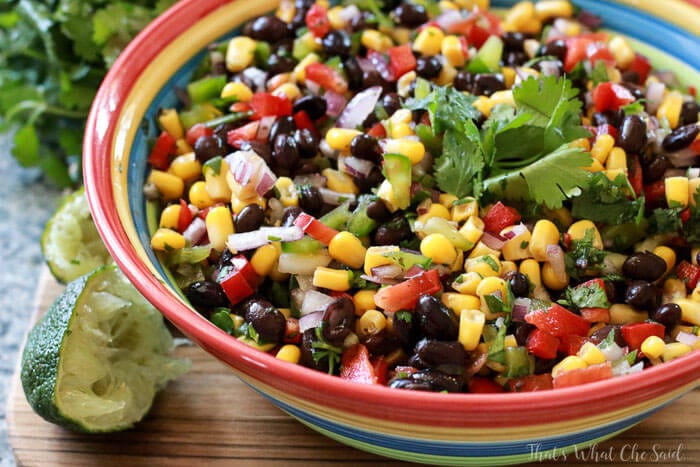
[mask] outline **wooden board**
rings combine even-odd
[[[359,465],[363,466],[410,465],[402,462],[389,460],[342,445],[318,434],[285,414],[240,381],[222,364],[197,347],[184,346],[177,349],[177,354],[192,360],[192,370],[171,385],[157,398],[149,416],[132,431],[106,435],[82,435],[73,433],[47,423],[33,413],[26,401],[16,373],[13,379],[8,400],[7,420],[9,437],[19,466],[141,466],[190,466],[204,463],[208,465],[285,466]],[[665,408],[644,422],[613,439],[577,453],[555,459],[541,459],[534,452],[531,465],[554,464],[571,464],[609,466],[620,465],[700,465],[700,388]],[[46,271],[41,278],[37,300],[37,313],[46,309],[61,290]]]

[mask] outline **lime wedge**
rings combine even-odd
[[[90,213],[83,187],[68,196],[61,204],[46,225],[41,240],[42,252],[49,268],[56,279],[62,283],[67,283],[99,267],[111,262],[111,258],[99,235]]]
[[[109,432],[127,429],[143,418],[150,408],[157,392],[188,369],[189,362],[176,359],[169,355],[173,347],[173,340],[159,312],[145,300],[114,264],[97,269],[71,282],[29,333],[21,362],[21,380],[27,400],[36,413],[50,422],[81,432]]]

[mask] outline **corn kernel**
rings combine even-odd
[[[312,282],[315,287],[321,287],[336,291],[345,291],[350,289],[350,272],[346,270],[323,267],[320,266],[315,269]]]
[[[176,109],[163,109],[158,116],[158,120],[160,128],[165,131],[177,140],[184,138],[184,130],[180,120],[179,115]]]
[[[665,119],[669,123],[670,128],[675,129],[678,125],[680,117],[681,109],[683,102],[683,95],[678,91],[668,91],[664,97],[661,104],[657,110],[657,118],[661,121]]]
[[[517,339],[516,339],[515,335],[511,334],[509,334],[505,336],[504,341],[504,348],[513,348],[518,347]]]
[[[685,176],[677,176],[673,177],[668,177],[664,179],[665,187],[665,194],[667,203],[669,207],[676,207],[676,206],[684,208],[688,206],[689,202],[689,179]]]
[[[186,183],[191,182],[199,178],[202,170],[202,166],[198,159],[195,156],[194,152],[190,152],[176,157],[172,160],[168,169],[168,173],[175,175],[182,179]]]
[[[368,49],[383,53],[394,45],[392,39],[388,36],[379,31],[371,29],[365,29],[361,35],[360,41],[362,45]]]
[[[510,261],[506,260],[507,261],[501,261],[502,270],[501,275],[501,277],[505,277],[509,272],[516,272],[518,271],[518,267],[516,263],[514,261]]]
[[[164,200],[167,201],[175,200],[181,198],[184,190],[184,181],[179,177],[167,172],[153,169],[148,178],[148,183],[153,184],[161,195]]]
[[[559,241],[560,233],[556,225],[551,221],[544,219],[539,219],[536,223],[533,229],[529,245],[529,249],[532,256],[535,260],[542,261],[548,260],[548,255],[546,250],[549,245],[558,245]]]
[[[415,71],[409,71],[400,76],[397,81],[397,92],[399,96],[404,97],[408,97],[411,91],[411,85],[416,81],[417,75]],[[396,137],[395,135],[392,136]]]
[[[582,149],[588,153],[591,149],[590,141],[586,138],[579,138],[575,140],[574,140],[569,143],[569,147],[573,147],[571,148],[577,147]]]
[[[572,241],[580,241],[585,239],[586,235],[593,235],[592,247],[599,249],[603,249],[604,247],[601,235],[594,223],[589,220],[580,220],[570,225],[567,231]]]
[[[218,167],[214,167],[205,163],[203,171],[205,182],[205,191],[213,202],[228,202],[231,198],[232,194],[231,189],[226,179],[226,175],[229,171],[228,165],[225,160],[221,159]]]
[[[300,361],[301,355],[301,351],[299,347],[295,345],[291,344],[286,344],[281,347],[276,354],[276,358],[285,361],[296,364]]]
[[[444,32],[439,28],[434,26],[430,26],[423,29],[416,37],[413,43],[413,50],[427,56],[436,55],[440,53],[443,39],[444,39]]]
[[[353,301],[355,310],[355,316],[361,316],[365,311],[376,308],[374,298],[376,291],[367,289],[362,289],[355,293],[353,297]]]
[[[186,247],[186,241],[183,235],[173,230],[165,228],[158,228],[151,238],[151,246],[154,250],[163,251],[169,251]]]
[[[215,203],[209,195],[207,189],[206,182],[202,181],[198,181],[190,186],[188,197],[191,203],[199,209],[204,209],[208,207],[213,206]]]
[[[382,181],[382,182],[377,190],[377,197],[382,200],[387,208],[391,213],[395,212],[399,209],[398,202],[396,198],[392,187],[389,181],[386,179]]]
[[[343,172],[333,169],[328,168],[323,170],[322,171],[322,175],[326,177],[327,181],[327,187],[332,190],[342,193],[357,194],[359,193],[359,189],[354,182],[351,176]]]
[[[330,128],[326,135],[326,141],[331,149],[342,151],[349,151],[352,140],[357,136],[361,134],[358,130],[342,128]]]
[[[693,350],[691,346],[680,342],[673,342],[665,345],[665,349],[660,358],[665,362],[681,357],[689,353]]]
[[[364,272],[368,275],[372,275],[372,268],[385,265],[394,264],[393,260],[385,255],[400,251],[399,247],[394,245],[387,245],[385,246],[371,246],[366,251],[364,262]]]
[[[562,275],[557,275],[555,271],[550,262],[545,262],[542,266],[541,275],[543,284],[548,288],[556,291],[561,290],[568,286],[570,278],[566,272]]]
[[[308,53],[296,66],[293,71],[293,76],[296,82],[304,84],[306,77],[305,70],[307,66],[313,63],[317,63],[321,61],[319,56],[315,53]]]
[[[445,264],[451,264],[456,260],[457,253],[454,247],[447,237],[439,233],[427,235],[420,243],[420,250],[423,255],[432,259],[434,263]]]
[[[489,104],[491,108],[501,104],[510,106],[515,108],[515,102],[513,97],[512,90],[508,89],[508,90],[497,91],[492,94],[489,98]]]
[[[252,99],[253,93],[251,89],[245,84],[241,82],[236,82],[232,81],[225,84],[221,92],[220,96],[223,98],[235,98],[239,102],[248,102]]]
[[[588,364],[582,357],[571,355],[566,357],[558,363],[552,368],[552,377],[556,378],[556,377],[565,372],[577,369],[587,368]]]
[[[595,345],[591,342],[585,342],[578,351],[577,355],[585,361],[588,365],[592,365],[604,363],[606,360],[605,354]]]
[[[478,241],[469,254],[469,258],[475,258],[480,257],[486,255],[490,255],[496,259],[500,259],[501,254],[500,250],[493,249],[487,246],[483,241]]]
[[[487,118],[489,117],[492,104],[489,98],[482,95],[477,97],[477,99],[471,104]]]
[[[398,139],[393,138],[391,139],[386,139],[384,145],[384,152],[387,153],[401,154],[409,158],[412,164],[414,165],[420,162],[423,158],[425,154],[425,147],[421,141],[417,139],[402,138]]]
[[[447,61],[443,59],[442,62],[442,67],[439,74],[435,79],[435,83],[441,86],[445,86],[451,84],[454,80],[458,72],[456,68],[450,65]]]
[[[619,147],[613,147],[609,153],[608,157],[605,164],[607,170],[623,169],[627,170],[627,159],[625,150]]]
[[[502,67],[501,72],[503,75],[504,80],[504,84],[507,89],[511,89],[513,87],[516,77],[516,70],[512,67]]]
[[[458,202],[453,204],[451,210],[451,217],[452,221],[457,222],[462,222],[472,217],[478,216],[479,210],[478,203],[475,198],[470,197],[460,200]]]
[[[666,349],[666,345],[663,339],[657,336],[649,336],[641,343],[640,350],[647,356],[653,358],[659,358],[663,353]]]
[[[467,294],[451,292],[446,292],[442,294],[441,299],[442,303],[451,310],[452,310],[458,317],[463,309],[480,309],[480,299],[476,296]]]
[[[462,49],[462,45],[458,37],[454,35],[447,35],[443,40],[441,44],[441,53],[452,67],[461,68],[465,63],[465,56]]]
[[[529,281],[536,286],[541,285],[541,276],[540,265],[536,260],[532,259],[526,259],[521,262],[519,268],[519,272],[527,276]]]
[[[460,314],[459,330],[458,335],[458,340],[466,351],[472,351],[476,349],[480,342],[486,318],[484,313],[479,310],[473,309],[463,309]]]
[[[553,18],[570,18],[573,14],[573,8],[570,2],[566,0],[539,0],[534,6],[536,16],[541,21],[545,22]]]
[[[299,202],[299,196],[294,182],[288,177],[279,177],[274,184],[275,189],[279,195],[279,200],[285,207],[298,206]]]
[[[192,153],[194,150],[192,146],[184,139],[177,139],[175,145],[175,154],[179,156],[179,155],[183,155],[188,153]]]
[[[602,172],[604,169],[603,165],[596,159],[591,157],[590,161],[590,165],[589,166],[581,167],[585,170],[592,173]]]
[[[610,319],[609,324],[622,324],[643,322],[649,318],[647,311],[638,311],[629,305],[616,303],[610,307]]]
[[[674,250],[670,247],[661,245],[656,247],[651,252],[663,259],[666,264],[666,274],[669,273],[676,263],[676,254]]]
[[[516,226],[508,226],[501,231],[500,235],[509,238],[503,245],[501,251],[504,258],[509,261],[514,261],[529,258],[530,256],[529,245],[531,238],[531,233],[527,228],[523,229],[518,233],[510,238],[508,237]]]
[[[159,223],[159,227],[177,230],[179,224],[179,220],[181,205],[179,204],[171,204],[166,206],[161,213]]]
[[[253,61],[257,45],[257,41],[246,36],[236,36],[230,40],[227,48],[225,60],[227,69],[231,72],[239,72],[247,68]]]
[[[700,177],[697,178],[689,179],[688,190],[688,194],[689,202],[691,206],[696,206],[697,202],[695,197],[700,195]]]
[[[681,310],[681,317],[682,321],[698,326],[700,326],[700,303],[691,299],[685,298],[677,299],[676,303],[680,306]]]
[[[238,214],[247,206],[253,204],[257,204],[263,208],[263,211],[266,207],[266,199],[260,196],[244,199],[234,196],[232,196],[231,201],[231,210],[234,214]]]
[[[467,272],[459,275],[451,284],[452,288],[461,294],[475,296],[477,287],[483,278],[476,272]]]
[[[447,193],[441,193],[438,200],[439,204],[443,206],[448,210],[452,207],[454,202],[458,200],[459,199],[455,196],[451,194]],[[449,220],[451,217],[451,213],[447,218]]]
[[[614,138],[610,135],[606,133],[607,134],[602,134],[597,137],[591,149],[591,153],[592,157],[602,164],[605,163],[611,151],[615,144]]]
[[[622,69],[626,68],[635,60],[635,52],[624,37],[616,35],[609,40],[608,44],[608,48],[615,59],[616,66]]]
[[[355,269],[359,268],[363,265],[365,260],[366,250],[359,238],[347,231],[341,231],[332,238],[328,247],[329,255],[334,259]]]
[[[330,24],[333,29],[343,29],[347,23],[343,17],[343,12],[344,8],[341,6],[336,6],[328,10],[327,14]]]
[[[371,336],[379,334],[386,328],[387,324],[386,316],[382,312],[375,309],[369,309],[361,315],[358,321],[358,333],[362,336]]]
[[[211,245],[216,251],[221,252],[226,248],[226,243],[228,236],[234,233],[234,228],[233,219],[228,207],[222,206],[217,206],[208,211],[205,221],[207,231],[207,235]]]
[[[465,272],[477,272],[481,277],[500,276],[501,270],[500,261],[494,255],[486,254],[488,255],[479,256],[474,258],[470,258],[465,261]]]
[[[278,97],[282,97],[287,99],[293,102],[295,100],[300,97],[302,94],[299,88],[296,84],[287,82],[280,85],[271,93]]]
[[[281,253],[281,249],[278,242],[272,242],[274,243],[267,244],[257,248],[250,261],[251,265],[257,274],[262,277],[268,276],[276,264]]]

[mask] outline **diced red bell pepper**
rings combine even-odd
[[[238,101],[239,102],[235,102],[230,105],[229,110],[232,113],[239,113],[248,112],[251,110],[251,106],[248,102],[244,102]]]
[[[340,378],[358,383],[367,384],[378,384],[378,378],[375,372],[375,369],[370,360],[368,351],[365,345],[361,344],[355,344],[344,351],[341,358]]]
[[[556,357],[558,349],[560,343],[559,339],[546,332],[536,328],[529,332],[526,345],[528,352],[542,359],[552,359]]]
[[[610,323],[610,311],[608,308],[596,307],[585,307],[580,309],[581,315],[584,319],[590,323],[600,323],[598,322],[606,323]]]
[[[604,380],[613,377],[612,366],[610,362],[603,362],[605,363],[592,365],[582,368],[573,369],[562,373],[553,378],[553,387],[556,388],[569,387],[596,381]]]
[[[663,338],[665,331],[665,327],[661,324],[653,322],[642,322],[622,325],[620,329],[622,335],[630,349],[638,350],[645,339],[651,336],[656,336],[660,338]]]
[[[643,170],[637,154],[627,154],[630,167],[628,171],[628,178],[636,196],[642,195],[643,187]]]
[[[665,179],[661,179],[650,183],[643,186],[643,190],[645,197],[645,202],[648,207],[652,206],[656,206],[664,202],[665,198]]]
[[[322,38],[330,31],[331,27],[330,21],[328,17],[328,9],[319,3],[314,3],[305,15],[305,23],[310,32],[316,37]]]
[[[600,83],[592,90],[592,97],[594,105],[596,111],[601,112],[608,110],[616,111],[621,107],[635,101],[633,94],[628,89],[621,85],[609,81]]]
[[[256,287],[258,286],[260,279],[252,265],[248,259],[244,255],[240,254],[232,258],[231,262],[236,270],[240,271],[243,276],[251,286]]]
[[[193,220],[193,215],[190,209],[188,203],[184,199],[180,199],[180,209],[178,219],[178,226],[177,228],[178,232],[183,233]]]
[[[200,137],[205,136],[209,136],[213,135],[213,129],[206,126],[202,123],[196,123],[186,131],[185,139],[190,146],[194,146],[196,142]]]
[[[225,277],[217,279],[219,282],[222,288],[230,302],[235,305],[254,293],[254,289],[250,284],[241,271],[231,268],[225,275]]]
[[[638,53],[635,53],[635,57],[631,63],[626,69],[628,71],[632,71],[636,72],[639,76],[639,82],[643,83],[647,80],[648,75],[652,68],[650,61],[644,56]]]
[[[530,375],[508,380],[505,386],[509,392],[529,392],[543,390],[549,390],[553,388],[552,377],[550,373],[543,373],[545,374]]]
[[[323,63],[312,63],[306,66],[305,71],[306,79],[311,81],[317,84],[326,90],[330,90],[340,94],[343,94],[348,91],[348,84],[346,79],[335,69]]]
[[[253,120],[258,120],[264,117],[269,116],[278,117],[291,115],[293,106],[290,100],[283,96],[279,96],[269,93],[261,93],[263,92],[253,94],[250,105],[253,114],[250,118]]]
[[[319,134],[312,120],[309,116],[307,112],[303,110],[299,110],[293,114],[293,117],[295,124],[298,129],[304,129],[308,130],[314,134]]]
[[[593,65],[599,61],[603,61],[608,64],[615,65],[615,59],[613,55],[604,43],[598,42],[591,42],[587,47],[586,52],[589,62]]]
[[[176,139],[166,131],[162,131],[155,142],[148,157],[148,163],[153,167],[159,170],[165,170],[168,168],[170,161],[170,157],[175,151]]]
[[[568,335],[561,338],[560,339],[558,350],[563,354],[568,355],[576,355],[582,346],[589,340],[587,337],[575,335]]]
[[[285,333],[284,335],[283,342],[287,344],[299,344],[302,338],[302,334],[300,330],[298,319],[293,317],[289,317],[286,321]]]
[[[380,122],[374,124],[367,132],[370,136],[374,136],[376,138],[382,138],[386,136],[386,130],[382,123]]]
[[[374,373],[377,379],[377,384],[386,385],[387,381],[388,363],[384,356],[380,356],[370,360],[374,369]]]
[[[294,224],[303,230],[305,233],[327,245],[329,244],[338,231],[332,228],[327,226],[314,217],[306,213],[302,212],[295,219]]]
[[[513,225],[521,220],[521,216],[515,208],[504,205],[500,200],[489,209],[483,219],[484,223],[484,230],[490,233],[498,235],[505,227]]]
[[[697,154],[700,154],[700,139],[696,139],[690,144],[689,148]]]
[[[467,384],[469,392],[474,393],[501,393],[505,392],[504,387],[500,385],[491,379],[486,377],[480,376],[473,376],[468,382]]]
[[[430,295],[440,291],[442,287],[438,271],[433,269],[414,276],[397,284],[382,288],[375,294],[374,298],[375,304],[384,310],[390,312],[402,310],[413,310],[415,307],[419,298],[424,295]]]
[[[566,53],[564,63],[564,69],[567,73],[572,71],[580,61],[581,62],[588,57],[588,48],[590,44],[597,42],[601,42],[605,43],[607,40],[607,34],[603,33],[588,33],[566,39]]]
[[[244,142],[253,141],[256,139],[260,124],[260,121],[253,121],[242,126],[231,130],[227,132],[227,140],[228,144],[236,148],[240,149]]]
[[[536,309],[532,310],[525,315],[525,321],[550,334],[556,337],[562,337],[568,335],[586,336],[590,328],[590,324],[580,316],[572,312],[558,304],[553,302],[547,309]]]
[[[417,65],[416,59],[412,51],[409,43],[403,45],[392,47],[387,50],[387,53],[389,57],[389,66],[396,77],[398,78],[406,73],[415,69]]]
[[[676,274],[679,279],[684,282],[686,286],[689,291],[694,289],[700,280],[700,266],[691,263],[683,259],[676,267]]]
[[[684,210],[680,212],[679,216],[683,224],[685,224],[690,220],[691,212],[690,208],[685,208]]]

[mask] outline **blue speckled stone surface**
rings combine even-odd
[[[0,137],[0,172],[4,180],[0,183],[0,266],[0,467],[9,467],[15,464],[7,436],[6,413],[8,391],[12,375],[17,365],[22,340],[27,330],[33,306],[40,273],[44,264],[40,247],[40,238],[45,224],[54,211],[62,195],[61,191],[41,180],[38,172],[20,167],[9,153],[9,141]]]

